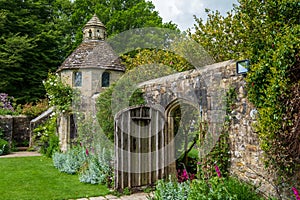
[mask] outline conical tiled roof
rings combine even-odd
[[[105,26],[99,19],[95,13],[92,18],[86,23],[85,27],[88,26],[98,26],[105,27]]]
[[[65,69],[71,69],[92,68],[107,69],[121,71],[125,71],[125,67],[121,63],[119,56],[115,53],[111,46],[104,40],[100,39],[89,39],[83,41],[76,49],[63,63],[59,68],[58,72]],[[87,23],[84,29],[92,26],[97,27],[101,27],[105,28],[104,24],[100,21],[95,14]]]
[[[121,61],[119,57],[115,53],[112,48],[106,41],[102,40],[92,40],[94,41],[84,42],[63,62],[63,64],[59,67],[58,71],[60,71],[66,69],[74,69],[91,68],[108,69],[120,71],[125,71],[125,67],[121,64]]]

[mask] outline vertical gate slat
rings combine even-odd
[[[130,133],[131,129],[130,131],[131,114],[132,113],[128,112],[127,127],[128,125],[127,129],[128,137],[128,145],[127,149],[128,153],[127,151],[128,161],[128,169],[131,169],[131,161],[132,163],[131,157],[131,153],[130,155],[131,149],[130,150],[131,144],[131,140]],[[128,187],[130,188],[132,187],[131,182],[131,173],[128,173]]]
[[[147,170],[149,171],[148,174],[148,184],[151,184],[152,182],[152,156],[151,158],[152,148],[151,140],[152,138],[152,124],[151,121],[149,126],[148,141],[148,151],[147,151],[149,156],[149,160],[148,165],[149,169]],[[152,119],[152,108],[150,108],[149,115]]]
[[[115,149],[114,154],[115,154],[115,158],[114,163],[115,161],[115,167],[116,165],[114,172],[115,170],[115,183],[117,186],[118,188],[119,186],[119,178],[118,174],[119,166],[118,151],[118,149]],[[116,119],[115,122],[115,128],[114,126],[115,134],[115,138],[114,142],[115,148],[118,147],[118,124],[117,126],[118,122],[118,119]]]
[[[156,143],[156,159],[155,157],[156,161],[156,178],[158,181],[159,177],[159,136],[158,129],[157,125],[158,127],[157,123],[155,123],[155,132],[156,134],[155,133]],[[157,117],[158,119],[158,115],[156,115],[155,120],[155,122],[156,122],[158,121]]]
[[[141,157],[141,153],[139,153],[138,156],[139,159],[137,160],[139,161],[138,164],[138,184],[141,185],[141,178],[142,180],[141,171],[141,164],[142,166]],[[141,121],[138,121],[139,126],[138,127],[138,152],[141,152]],[[142,113],[141,112],[141,107],[140,110],[140,117]]]
[[[120,145],[121,155],[120,165],[123,166],[124,162],[123,147],[123,141],[124,143],[123,136],[123,132],[122,132],[124,129],[123,125],[124,123],[124,115],[122,115],[121,118],[121,130],[120,135],[121,141]],[[124,169],[123,171],[121,166],[121,178],[120,176],[121,180],[121,186],[122,188],[126,187],[124,185]]]
[[[160,128],[161,132],[161,139],[162,137],[161,146],[161,156],[162,160],[161,169],[162,173],[161,171],[161,177],[162,179],[165,173],[165,157],[166,155],[164,154],[165,150],[165,137],[163,129],[161,121],[159,121]]]
[[[169,154],[169,150],[164,151],[164,147],[169,144],[172,137],[169,135],[169,131],[165,125],[169,123],[165,122],[164,116],[161,111],[150,106],[142,106],[140,107],[132,107],[119,112],[116,116],[115,121],[115,168],[116,166],[115,175],[115,185],[116,189],[123,189],[127,187],[132,188],[155,183],[158,180],[169,173],[168,169],[165,164],[169,163],[170,156]]]

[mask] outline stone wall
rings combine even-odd
[[[230,114],[229,115],[231,119],[230,136],[231,158],[230,173],[238,178],[251,183],[258,187],[259,191],[266,196],[270,195],[273,196],[277,196],[276,191],[274,186],[274,182],[277,177],[273,174],[269,174],[264,167],[263,158],[263,152],[259,145],[259,141],[258,136],[253,127],[256,122],[257,112],[253,106],[246,98],[247,92],[245,88],[246,87],[244,79],[240,77],[234,77],[231,81],[230,85],[234,88],[237,95],[237,98]]]
[[[6,115],[8,116],[0,116],[0,125],[1,129],[3,129],[5,139],[8,141],[11,146],[13,141],[15,146],[16,144],[16,147],[27,147],[29,146],[30,134],[30,122],[31,118],[27,116],[23,115],[15,116],[10,116]]]
[[[256,111],[246,98],[246,83],[243,76],[236,74],[236,63],[233,61],[226,61],[194,70],[180,73],[153,80],[140,84],[148,104],[152,105],[157,103],[167,111],[169,105],[177,99],[185,99],[191,102],[197,106],[202,114],[203,119],[211,123],[218,124],[214,129],[209,132],[220,132],[220,125],[226,116],[225,97],[230,88],[234,88],[237,96],[232,112],[228,113],[231,117],[230,137],[231,157],[230,173],[238,178],[256,185],[262,194],[275,196],[276,194],[273,186],[273,181],[276,177],[267,173],[264,168],[263,159],[263,152],[259,146],[259,141],[257,135],[252,127],[255,122],[255,117]]]
[[[82,86],[80,87],[75,87],[73,82],[74,76],[74,70],[65,70],[61,71],[61,77],[64,82],[74,88],[78,89],[81,93],[81,95],[82,95],[88,98],[92,97],[95,94],[101,93],[106,88],[102,88],[101,83],[101,79],[103,72],[108,72],[110,75],[110,84],[114,82],[120,78],[124,73],[125,72],[119,71],[100,69],[81,69],[77,71],[83,72],[82,73]]]

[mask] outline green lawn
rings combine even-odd
[[[93,185],[80,183],[77,175],[70,175],[61,173],[53,167],[52,161],[50,158],[40,157],[29,157],[7,158],[0,158],[0,200],[38,200],[61,199],[71,199],[83,197],[98,196],[108,195],[109,191],[107,187],[100,185]]]

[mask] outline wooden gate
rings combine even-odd
[[[173,134],[166,131],[164,113],[159,109],[149,106],[140,106],[138,107],[130,107],[119,112],[115,117],[115,188],[120,189],[137,187],[154,184],[157,180],[165,177],[175,172],[173,141]]]

